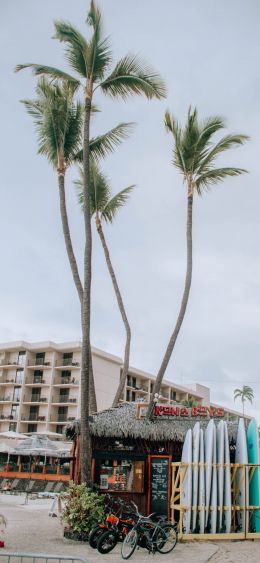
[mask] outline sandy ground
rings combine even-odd
[[[0,563],[7,563],[7,557],[3,557],[6,551],[17,552],[56,554],[82,558],[89,563],[98,563],[106,561],[112,563],[122,561],[120,553],[120,546],[116,547],[110,554],[103,556],[89,548],[88,544],[70,541],[63,538],[63,529],[58,518],[53,518],[48,516],[52,502],[51,499],[38,500],[29,499],[28,504],[24,504],[25,500],[24,496],[6,495],[0,493],[0,513],[6,517],[8,522],[5,532],[1,536],[5,542],[5,548],[0,550]],[[146,550],[137,550],[132,557],[130,561],[144,563],[161,561],[161,563],[191,563],[196,562],[205,563],[209,561],[213,563],[260,563],[260,541],[249,541],[247,542],[220,542],[216,543],[210,542],[200,543],[178,544],[173,552],[168,555],[149,555]]]

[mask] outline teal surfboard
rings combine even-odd
[[[249,424],[247,432],[248,461],[249,464],[260,464],[259,447],[259,433],[257,423],[255,419],[252,419]],[[260,469],[259,467],[255,469],[249,485],[249,502],[250,506],[260,506]],[[260,532],[260,510],[254,510],[249,524],[250,530],[253,531]]]

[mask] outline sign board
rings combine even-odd
[[[155,419],[167,419],[171,420],[175,418],[222,418],[226,415],[223,407],[209,407],[200,405],[191,407],[185,407],[182,405],[163,404],[165,405],[156,404],[154,408],[153,417]],[[149,404],[147,403],[137,403],[136,418],[145,418]]]
[[[169,517],[170,474],[170,463],[171,457],[169,456],[152,455],[148,457],[149,469],[149,479],[148,502],[148,513],[155,512],[160,515],[166,515]]]

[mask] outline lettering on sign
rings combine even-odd
[[[215,417],[224,417],[225,413],[224,408],[220,407],[218,408],[202,406],[194,406],[190,408],[182,407],[178,407],[167,405],[155,405],[153,416],[158,417],[205,417],[209,416],[210,418]]]

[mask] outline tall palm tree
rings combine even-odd
[[[90,330],[92,262],[92,239],[89,188],[90,127],[91,115],[91,109],[96,91],[100,91],[114,98],[121,98],[125,99],[130,95],[145,95],[148,99],[155,98],[160,99],[166,95],[165,86],[160,76],[152,70],[135,56],[129,55],[122,58],[111,71],[112,55],[108,39],[103,37],[101,13],[93,0],[91,0],[87,21],[92,33],[90,39],[86,39],[81,32],[69,23],[62,21],[55,22],[56,33],[55,38],[66,44],[66,57],[69,64],[80,78],[76,78],[58,68],[30,63],[16,66],[16,71],[30,67],[35,75],[47,75],[52,78],[62,80],[71,84],[76,88],[82,85],[84,93],[84,116],[83,161],[84,179],[83,200],[85,235],[84,268],[83,301],[81,318],[82,330],[81,400],[81,425],[80,448],[81,474],[82,482],[91,482],[91,443],[89,423],[89,371],[91,363]]]
[[[243,413],[243,417],[244,417],[244,413],[245,401],[247,400],[252,404],[254,398],[254,394],[253,390],[250,386],[244,385],[243,386],[241,389],[238,388],[234,390],[234,401],[238,398],[241,400],[242,404]]]
[[[59,191],[60,210],[63,232],[67,254],[71,270],[81,307],[83,300],[83,290],[71,238],[67,212],[65,186],[65,177],[67,169],[76,161],[80,161],[82,157],[82,107],[80,103],[74,101],[74,88],[68,83],[52,83],[43,77],[39,81],[36,88],[36,100],[22,100],[28,113],[33,119],[37,130],[39,146],[38,153],[46,156],[53,167],[57,171]],[[90,153],[93,158],[101,158],[114,150],[122,140],[126,138],[131,129],[133,124],[121,123],[116,127],[104,134],[90,140]],[[97,412],[97,407],[92,368],[91,364],[90,373],[90,387],[89,391],[91,412]]]
[[[90,160],[90,181],[89,185],[90,191],[90,207],[91,217],[94,217],[97,231],[101,242],[105,257],[106,262],[114,290],[120,313],[125,329],[126,335],[126,339],[124,357],[124,363],[122,372],[116,394],[114,398],[112,406],[117,406],[123,392],[129,368],[131,337],[131,330],[114,269],[111,261],[110,254],[106,241],[102,225],[103,222],[112,224],[115,217],[119,210],[127,203],[130,193],[134,186],[130,186],[122,190],[112,197],[108,179],[102,172],[94,159]],[[83,207],[83,188],[84,176],[83,169],[79,168],[80,177],[75,183],[79,191],[79,204]]]
[[[181,173],[186,190],[187,204],[187,220],[186,231],[187,253],[186,275],[183,295],[177,321],[173,332],[171,336],[157,376],[147,414],[148,418],[152,416],[154,405],[154,394],[158,393],[184,319],[190,291],[192,275],[192,234],[193,200],[194,194],[201,195],[212,186],[230,176],[238,176],[247,170],[231,167],[215,168],[215,162],[217,157],[226,151],[238,145],[242,145],[249,137],[239,134],[224,136],[214,144],[213,139],[214,134],[225,128],[225,122],[221,117],[215,116],[199,122],[196,108],[189,108],[186,124],[183,128],[167,111],[165,115],[165,124],[167,131],[173,135],[173,164]]]

